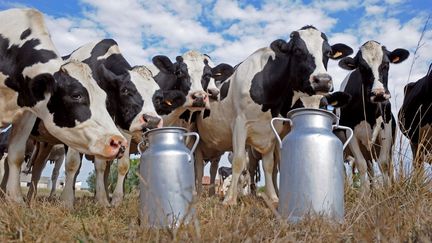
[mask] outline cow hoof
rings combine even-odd
[[[7,199],[11,202],[21,205],[24,205],[25,204],[24,200],[22,196],[14,195],[9,194],[7,197]]]

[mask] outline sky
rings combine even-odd
[[[313,25],[328,35],[330,44],[344,43],[352,47],[355,53],[363,43],[369,40],[375,40],[386,46],[389,51],[399,48],[404,48],[410,51],[410,56],[404,63],[391,65],[389,76],[389,89],[392,94],[393,113],[396,114],[403,100],[403,87],[409,82],[415,81],[424,76],[432,60],[432,18],[426,26],[427,18],[432,16],[432,0],[415,0],[411,1],[399,0],[337,0],[303,1],[280,0],[264,1],[252,0],[248,1],[210,0],[89,0],[50,0],[6,1],[0,0],[0,10],[16,7],[28,7],[35,8],[45,14],[47,25],[53,41],[61,55],[66,55],[85,43],[111,37],[117,41],[123,54],[132,65],[149,64],[153,56],[162,54],[168,56],[172,59],[188,50],[193,49],[209,54],[215,64],[225,62],[234,66],[245,59],[256,50],[269,44],[274,40],[280,38],[287,40],[291,32],[305,25]],[[336,62],[330,61],[328,69],[338,87],[348,72],[338,67]],[[83,171],[78,178],[84,181],[92,165],[83,165]],[[224,164],[228,164],[224,156]]]

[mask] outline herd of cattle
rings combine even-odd
[[[209,56],[191,50],[176,58],[175,63],[162,54],[152,59],[153,65],[132,67],[123,56],[115,40],[106,39],[81,46],[69,55],[61,57],[53,44],[41,13],[33,9],[10,9],[0,13],[0,31],[0,127],[13,126],[3,136],[1,156],[7,151],[7,162],[1,166],[5,171],[1,186],[4,196],[15,202],[23,203],[20,185],[20,172],[23,161],[29,161],[32,173],[32,188],[29,192],[28,200],[35,196],[34,190],[50,153],[54,146],[66,149],[65,172],[65,186],[60,198],[69,206],[74,206],[74,182],[84,154],[93,157],[96,173],[96,200],[103,205],[118,205],[123,199],[123,182],[129,168],[129,154],[134,153],[144,130],[164,126],[181,126],[199,133],[201,138],[195,154],[196,188],[199,194],[202,190],[201,181],[205,161],[211,161],[211,183],[214,183],[219,160],[224,151],[232,151],[232,173],[231,184],[224,199],[224,204],[235,204],[237,200],[239,178],[248,168],[253,176],[258,160],[263,162],[266,194],[273,203],[278,202],[276,179],[280,153],[270,126],[271,117],[285,116],[289,110],[299,107],[325,108],[329,105],[335,106],[341,125],[352,127],[355,135],[346,152],[347,158],[351,158],[360,174],[362,189],[367,191],[373,176],[372,161],[377,161],[383,174],[385,185],[392,182],[392,150],[397,122],[392,114],[388,86],[389,63],[401,63],[410,55],[406,49],[387,50],[383,45],[375,41],[368,41],[360,47],[354,58],[348,57],[354,50],[343,43],[330,45],[326,35],[312,26],[306,26],[292,33],[287,41],[279,39],[253,53],[234,67],[224,63],[215,66]],[[425,77],[405,87],[405,99],[399,114],[399,122],[402,132],[410,139],[413,152],[418,161],[428,161],[432,135],[429,129],[432,122],[432,113],[429,109],[432,102],[432,77],[431,68]],[[332,78],[327,69],[328,59],[339,60],[339,66],[351,71],[344,81],[339,92],[329,93],[334,90]],[[110,203],[106,190],[104,175],[112,160],[118,158],[118,181]],[[276,128],[282,137],[290,131],[289,124],[280,124]],[[338,130],[337,135],[343,140],[347,138],[345,133]]]

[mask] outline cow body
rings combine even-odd
[[[431,95],[432,89],[432,64],[431,64],[427,73],[424,77],[415,82],[410,83],[405,86],[405,94],[403,103],[399,111],[399,125],[402,132],[410,141],[413,155],[414,166],[420,169],[423,162],[427,162],[431,163],[432,159],[430,151],[432,151],[432,132],[431,128],[432,124],[432,99]]]
[[[389,63],[400,63],[407,58],[409,54],[406,50],[400,49],[390,52],[383,46],[379,43],[374,41],[367,41],[360,49],[354,58],[347,57],[341,60],[339,64],[342,67],[349,70],[354,70],[346,77],[341,86],[341,91],[348,93],[352,96],[351,102],[340,110],[340,124],[349,127],[353,129],[354,135],[349,144],[348,155],[352,155],[355,160],[355,165],[359,172],[363,192],[368,191],[370,183],[374,175],[373,168],[373,160],[377,161],[382,172],[385,186],[393,180],[392,149],[395,136],[395,120],[391,111],[390,94],[387,87],[388,79]],[[345,139],[346,135],[342,132],[338,132],[339,136]],[[366,174],[369,170],[370,182],[366,178]]]
[[[278,201],[272,179],[274,160],[275,139],[270,127],[271,116],[285,115],[300,97],[318,94],[325,94],[332,90],[333,86],[331,78],[327,73],[326,68],[328,58],[340,58],[352,53],[352,49],[342,44],[330,46],[325,35],[310,25],[292,33],[289,43],[282,40],[275,41],[268,47],[259,49],[238,65],[233,74],[228,79],[230,86],[226,98],[212,104],[210,117],[201,116],[197,121],[197,126],[202,141],[223,151],[233,150],[233,167],[232,184],[224,200],[224,204],[235,204],[237,196],[237,184],[241,173],[246,167],[246,153],[245,148],[248,144],[262,154],[265,174],[266,192],[274,203]],[[277,128],[281,132],[281,125]]]

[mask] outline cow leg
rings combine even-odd
[[[124,155],[121,159],[118,159],[118,171],[116,187],[113,193],[111,204],[113,206],[118,206],[122,202],[124,195],[124,185],[125,179],[129,170],[130,164],[130,146],[127,146]],[[123,134],[127,140],[129,145],[131,145],[132,136],[126,133],[122,132],[122,136]]]
[[[51,178],[52,186],[50,194],[50,196],[48,197],[53,198],[55,195],[56,188],[57,186],[57,182],[61,166],[62,166],[63,162],[64,156],[61,157],[56,159],[55,162],[54,167],[53,169]]]
[[[202,192],[202,181],[204,169],[204,161],[202,151],[199,147],[195,151],[195,184],[196,192],[198,196],[201,196]]]
[[[43,169],[44,169],[47,162],[47,159],[50,153],[53,146],[53,145],[43,142],[42,142],[39,147],[38,153],[35,159],[36,160],[29,163],[33,163],[32,169],[32,173],[31,182],[29,190],[27,194],[27,198],[29,202],[36,197],[37,191],[37,185],[40,179]]]
[[[106,190],[106,184],[104,178],[104,174],[106,170],[106,164],[111,162],[95,158],[94,163],[95,168],[96,172],[96,194],[95,196],[96,200],[100,205],[108,207],[110,205],[108,200],[108,196]]]
[[[6,152],[3,157],[0,160],[0,182],[2,181],[5,174],[5,163],[7,155]]]
[[[277,176],[279,171],[280,161],[280,150],[279,146],[275,146],[274,151],[274,159],[275,163],[273,169],[273,183],[275,190],[276,193],[279,197],[279,192],[277,182]]]
[[[373,161],[369,160],[367,162],[367,166],[368,176],[370,184],[370,188],[373,188],[374,186],[375,171],[374,170]]]
[[[259,174],[259,159],[254,156],[252,147],[248,146],[247,152],[249,157],[248,170],[251,177],[251,179],[250,190],[252,195],[256,195],[256,183],[258,179],[257,176],[258,178],[257,171]]]
[[[270,200],[275,204],[277,204],[279,200],[275,190],[273,178],[275,164],[274,161],[274,144],[272,147],[267,153],[263,154],[262,161],[263,161],[263,165],[265,178],[265,183],[266,193]]]
[[[6,193],[9,199],[18,203],[24,203],[21,190],[20,183],[20,174],[22,162],[24,161],[26,145],[27,140],[29,137],[32,129],[36,120],[36,116],[29,111],[24,111],[21,116],[14,121],[9,139],[8,150],[8,160],[9,172],[8,179],[6,187]]]
[[[225,198],[222,204],[229,205],[234,205],[237,203],[238,185],[240,175],[246,166],[246,160],[245,156],[246,152],[245,148],[246,144],[247,131],[246,124],[244,118],[238,117],[235,121],[233,132],[233,151],[232,174],[232,181]]]
[[[378,162],[383,178],[383,182],[385,187],[388,187],[393,180],[393,170],[392,155],[393,139],[391,125],[391,121],[388,123],[384,123],[384,129],[381,129],[380,134],[380,143],[381,147]]]
[[[81,160],[80,153],[77,151],[71,148],[69,148],[66,154],[65,169],[65,184],[62,192],[60,196],[61,202],[62,200],[65,205],[65,206],[69,208],[73,208],[74,198],[74,189],[75,179],[77,172],[79,169],[81,164]]]
[[[215,181],[218,168],[219,164],[220,157],[217,159],[211,160],[210,175],[210,183],[209,194],[210,196],[214,196],[215,194]]]
[[[355,166],[359,172],[360,176],[361,189],[362,193],[367,193],[369,190],[369,182],[367,179],[367,163],[360,149],[360,147],[357,138],[354,136],[349,143],[349,148],[351,152],[352,152],[355,159],[354,162],[355,162]]]

